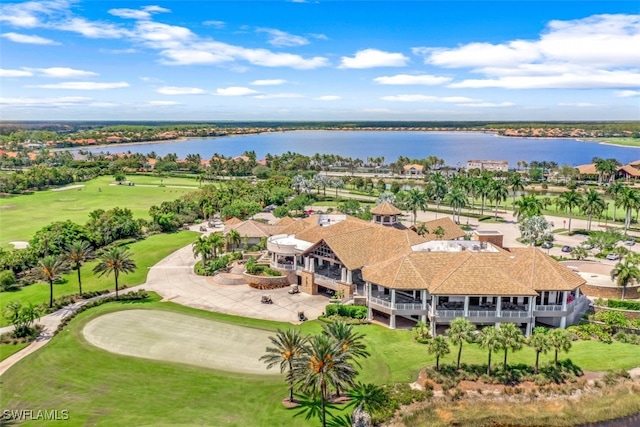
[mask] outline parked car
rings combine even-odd
[[[563,246],[561,250],[562,252],[566,253],[570,253],[572,250],[573,249],[569,246]]]
[[[278,206],[279,205],[272,204],[265,207],[264,206],[263,212],[268,213],[270,213],[274,211]]]
[[[586,242],[583,242],[581,245],[581,247],[587,250],[589,250],[593,249],[593,245],[590,244]]]
[[[606,259],[608,260],[615,261],[620,259],[620,255],[614,253],[610,253],[606,255]]]
[[[545,249],[549,249],[553,247],[553,243],[549,241],[546,241],[541,244],[541,248]]]
[[[636,243],[634,238],[630,238],[624,241],[624,245],[628,246],[632,246]]]

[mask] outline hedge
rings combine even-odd
[[[610,308],[614,308],[627,310],[640,311],[640,302],[634,301],[618,300],[612,299],[607,300],[607,306]]]
[[[336,315],[356,319],[362,319],[366,318],[367,314],[367,307],[363,306],[350,305],[336,304],[330,304],[326,306],[326,315],[329,316]]]

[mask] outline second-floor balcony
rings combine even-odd
[[[407,311],[428,311],[430,307],[428,303],[425,310],[421,301],[415,300],[411,302],[397,302],[393,305],[390,299],[384,298],[371,297],[369,301],[371,304],[396,310]]]

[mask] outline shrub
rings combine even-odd
[[[14,272],[11,270],[7,270],[0,272],[0,291],[11,291],[16,290],[19,288]]]
[[[336,304],[330,304],[326,306],[326,315],[331,316],[335,315],[355,319],[365,319],[367,315],[367,307],[363,306],[350,305]]]
[[[611,299],[607,301],[606,306],[610,308],[615,308],[627,310],[640,311],[640,302],[635,301],[619,300]]]
[[[600,311],[595,314],[595,320],[606,323],[608,325],[613,326],[626,327],[628,323],[627,319],[623,313],[614,311],[610,311]]]

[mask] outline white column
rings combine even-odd
[[[525,336],[528,337],[531,335],[533,327],[533,319],[532,321],[526,324],[526,327]]]
[[[575,293],[575,299],[577,300],[580,296],[580,288],[576,288]]]
[[[341,282],[346,282],[347,280],[347,269],[344,267],[342,267],[341,270]]]
[[[372,287],[370,283],[371,282],[365,282],[366,291],[367,297],[367,308],[368,306],[367,315],[367,320],[371,321],[372,319],[372,314],[371,301],[370,303],[372,296]]]
[[[562,310],[563,312],[567,310],[567,299],[568,293],[567,291],[563,291],[562,296]],[[566,328],[567,315],[563,313],[563,314],[560,321],[560,327],[562,328]]]
[[[310,270],[309,263],[309,256],[305,256],[304,259],[304,269],[306,270]]]
[[[529,317],[533,317],[534,308],[535,308],[536,297],[534,296],[530,296],[529,299],[529,307],[528,314],[529,312]]]
[[[427,308],[427,292],[426,290],[423,290],[419,293],[421,294],[422,304],[422,311],[426,313],[421,316],[421,321],[426,323],[427,321],[427,316],[426,312]]]
[[[464,303],[464,317],[467,318],[468,318],[469,312],[469,296],[465,296]]]
[[[346,283],[348,284],[352,284],[352,272],[351,270],[347,270],[346,275]]]
[[[310,257],[309,259],[310,263],[310,270],[311,272],[315,272],[315,259],[314,257]]]
[[[501,316],[502,307],[501,309],[502,302],[502,297],[500,296],[497,297],[496,310],[496,315],[499,319]],[[499,327],[500,323],[501,322],[496,322],[494,326]]]

